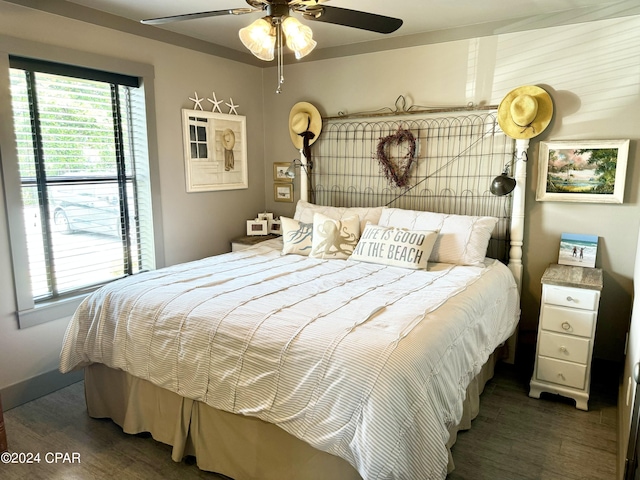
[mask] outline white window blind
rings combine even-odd
[[[153,234],[144,106],[144,95],[135,78],[10,57],[10,76],[12,101],[32,294],[36,303],[82,293],[112,280],[154,268]]]

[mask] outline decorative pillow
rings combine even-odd
[[[313,223],[304,223],[285,217],[281,217],[281,225],[283,245],[282,254],[295,254],[308,256],[312,248],[312,243]]]
[[[357,245],[360,234],[360,224],[359,217],[355,215],[341,219],[334,219],[319,213],[314,214],[312,246],[310,257],[326,259],[345,259],[349,257]]]
[[[407,268],[414,269],[426,269],[429,257],[439,233],[434,231],[410,230],[393,227],[384,227],[368,224],[365,228],[355,249],[349,260],[360,261]]]
[[[301,200],[299,200],[296,206],[296,210],[293,218],[299,221],[312,224],[315,213],[320,213],[332,219],[339,220],[356,214],[360,220],[360,232],[363,231],[367,223],[377,224],[383,209],[387,207],[343,207],[323,206],[317,205]]]
[[[382,226],[390,226],[409,229],[439,231],[438,237],[428,261],[463,265],[482,266],[486,253],[491,234],[498,221],[496,217],[471,216],[425,212],[392,208],[385,208],[382,213],[378,224]]]

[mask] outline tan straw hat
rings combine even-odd
[[[553,115],[553,103],[551,98],[545,90],[537,86],[521,86],[508,93],[501,102],[498,109],[498,123],[505,134],[514,139],[528,139],[536,136],[543,132],[549,124]]]
[[[225,150],[233,150],[235,143],[235,135],[232,129],[228,128],[223,131],[222,136],[222,143]]]
[[[303,145],[303,136],[299,135],[309,131],[315,135],[309,141],[309,145],[313,144],[319,137],[322,127],[322,118],[317,108],[308,102],[297,102],[292,108],[289,115],[289,129],[291,139],[296,149],[302,149]]]

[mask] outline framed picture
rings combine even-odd
[[[247,148],[246,135],[246,117],[238,115],[232,115],[210,112],[182,109],[184,155],[187,192],[197,192],[238,189],[248,188]]]
[[[281,220],[277,219],[274,219],[271,223],[269,227],[269,233],[277,235],[282,235]]]
[[[268,222],[265,220],[246,220],[247,236],[262,235],[269,235]]]
[[[283,182],[292,183],[293,178],[286,176],[286,173],[289,168],[291,164],[287,162],[274,162],[273,167],[273,180],[276,182]]]
[[[536,199],[542,201],[586,202],[597,203],[623,203],[629,144],[628,140],[573,141],[541,142],[539,150],[539,178]]]
[[[598,244],[598,236],[591,235],[563,233],[561,236],[558,264],[567,265],[571,265],[594,268],[595,267]]]
[[[262,212],[264,213],[259,213],[256,218],[258,220],[265,220],[269,222],[269,223],[273,221],[274,217],[274,214],[271,212]]]
[[[293,184],[291,183],[288,184],[284,183],[274,183],[274,200],[278,202],[286,202],[293,203]]]

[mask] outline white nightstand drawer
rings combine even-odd
[[[555,359],[539,356],[537,367],[537,379],[543,381],[554,383],[567,386],[578,389],[584,389],[587,367],[586,365],[577,364]]]
[[[597,310],[600,293],[598,291],[578,288],[563,287],[551,285],[544,285],[543,290],[543,303],[587,310]]]
[[[588,360],[590,345],[590,339],[558,334],[543,331],[538,341],[539,355],[579,363],[586,365]]]
[[[541,325],[543,329],[573,335],[588,337],[592,336],[597,314],[595,311],[579,310],[566,308],[550,305],[543,305],[541,315]]]

